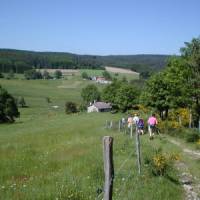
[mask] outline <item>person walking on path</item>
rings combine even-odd
[[[153,139],[154,131],[155,133],[155,128],[158,123],[157,118],[156,120],[155,114],[151,114],[153,115],[150,117],[149,116],[148,123],[148,130],[150,135],[150,139]]]
[[[133,124],[136,125],[137,125],[138,121],[139,123],[139,118],[137,114],[138,113],[135,113],[133,119]]]
[[[143,135],[144,133],[144,120],[141,118],[139,118],[139,120],[137,124],[138,132],[139,134]]]
[[[132,128],[131,127],[133,123],[133,118],[130,116],[129,116],[127,121],[128,123],[128,128]]]

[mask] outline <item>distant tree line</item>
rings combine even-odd
[[[0,72],[7,73],[11,70],[15,73],[23,73],[25,70],[32,69],[48,68],[55,69],[59,68],[64,69],[78,69],[82,68],[93,69],[102,69],[100,64],[96,59],[96,57],[92,56],[79,56],[74,54],[64,53],[38,52],[24,51],[16,50],[0,49]]]
[[[101,69],[107,65],[112,66],[133,69],[131,70],[139,72],[154,71],[158,71],[162,69],[165,65],[166,61],[169,56],[163,55],[135,55],[125,56],[127,55],[121,56],[100,56],[80,55],[68,53],[46,52],[40,52],[28,51],[5,49],[0,49],[0,72],[7,73],[11,70],[15,73],[23,73],[25,70],[32,69],[49,68],[54,69],[58,68],[69,69]]]

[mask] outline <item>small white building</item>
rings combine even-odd
[[[88,113],[93,112],[107,112],[111,111],[112,106],[111,105],[110,103],[100,102],[96,102],[94,103],[87,108],[87,111]]]

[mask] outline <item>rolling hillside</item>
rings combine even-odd
[[[8,49],[0,49],[0,72],[8,72],[12,70],[17,73],[23,73],[25,70],[33,68],[52,68],[75,69],[101,69],[107,66],[127,68],[137,72],[154,71],[158,71],[164,68],[167,59],[170,55],[111,55],[107,56],[89,55],[81,55],[69,53],[57,52],[42,52],[28,51]]]

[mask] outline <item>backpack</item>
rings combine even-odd
[[[143,119],[139,119],[138,124],[137,122],[138,127],[144,127],[144,120]]]

